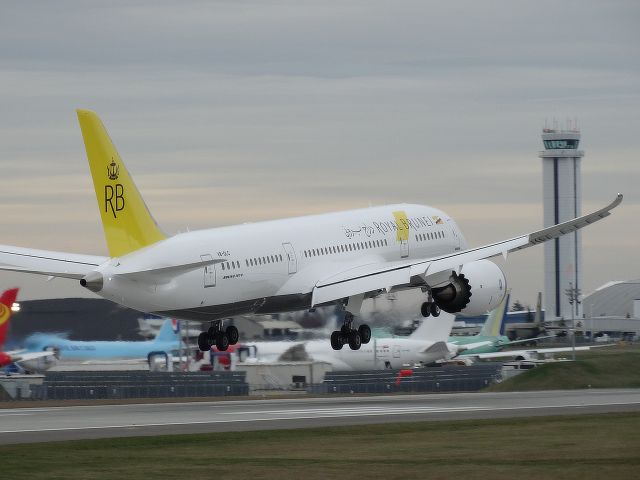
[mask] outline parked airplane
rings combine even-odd
[[[180,349],[180,338],[175,320],[166,319],[155,339],[147,341],[80,341],[70,340],[58,335],[39,333],[30,336],[24,341],[27,349],[34,352],[51,350],[57,352],[61,360],[92,360],[115,359],[147,359],[149,354],[153,352],[160,352],[169,353]]]
[[[508,293],[500,306],[490,313],[483,327],[478,335],[466,337],[450,337],[449,342],[457,347],[456,357],[470,359],[491,359],[510,358],[518,360],[527,360],[534,359],[542,355],[561,353],[572,351],[573,347],[549,347],[545,348],[531,347],[522,349],[504,350],[514,345],[550,338],[554,336],[546,336],[512,341],[504,335],[505,321],[507,316],[509,295]],[[541,324],[541,296],[539,293],[534,322]],[[576,351],[590,350],[591,346],[576,347]]]
[[[261,362],[292,361],[310,360],[330,363],[337,370],[370,370],[400,368],[404,365],[427,364],[450,358],[455,354],[455,346],[445,343],[455,320],[455,315],[444,313],[439,318],[433,317],[425,318],[419,327],[407,337],[371,338],[370,342],[356,351],[333,350],[325,340],[262,342],[250,342],[243,345],[255,350],[255,361]]]
[[[531,342],[533,339],[511,341],[504,333],[505,329],[505,321],[509,303],[510,295],[510,290],[500,304],[500,305],[489,313],[480,331],[477,335],[467,336],[453,336],[449,337],[448,342],[458,347],[457,351],[462,355],[466,355],[480,353],[495,352],[507,346],[524,342]]]
[[[64,253],[0,245],[0,269],[76,279],[86,288],[112,301],[144,312],[211,323],[210,328],[199,336],[199,348],[206,352],[214,343],[221,351],[238,341],[238,329],[232,325],[224,328],[222,319],[233,315],[271,313],[307,309],[322,305],[337,304],[345,308],[344,325],[331,334],[331,346],[338,351],[347,343],[354,351],[370,341],[371,330],[365,323],[355,329],[354,316],[359,315],[362,300],[395,290],[420,289],[426,294],[420,311],[424,316],[437,315],[443,310],[450,313],[480,314],[495,308],[505,295],[506,279],[500,268],[488,259],[539,244],[584,227],[607,216],[622,200],[621,194],[609,205],[595,212],[555,226],[476,248],[469,248],[456,222],[444,212],[428,206],[402,204],[188,232],[167,238],[152,217],[98,116],[91,111],[77,110],[110,257]]]
[[[49,351],[47,352],[28,352],[23,349],[8,351],[0,351],[0,368],[6,367],[12,364],[16,364],[19,368],[29,371],[41,371],[50,368],[55,362],[54,352]],[[5,345],[10,320],[13,312],[12,307],[16,300],[19,288],[5,290],[0,298],[0,350]]]

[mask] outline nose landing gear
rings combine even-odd
[[[198,337],[198,346],[201,351],[209,351],[214,344],[219,351],[226,351],[230,345],[234,345],[238,342],[239,334],[237,327],[231,325],[223,329],[222,324],[222,320],[217,320],[212,322],[210,328],[205,332],[201,332]]]

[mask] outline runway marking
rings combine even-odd
[[[394,413],[399,414],[407,412],[410,413],[414,412],[417,413],[435,411],[446,411],[469,410],[471,411],[483,408],[483,407],[464,406],[462,407],[432,407],[428,406],[404,407],[389,407],[385,406],[373,407],[356,407],[346,408],[332,408],[328,407],[323,409],[278,410],[265,411],[265,410],[240,411],[228,412],[220,412],[221,415],[265,414],[278,414],[287,413],[291,414],[304,413],[331,413],[335,414],[356,413],[364,414],[370,412],[377,412],[381,411],[387,413]]]
[[[317,415],[287,416],[260,418],[248,418],[229,420],[211,420],[180,422],[173,422],[117,425],[70,427],[10,430],[1,430],[0,434],[45,432],[52,431],[66,431],[112,429],[119,429],[149,427],[200,425],[211,424],[259,422],[285,420],[295,420],[340,417],[359,417],[393,415],[405,415],[414,411],[387,411],[355,412],[348,412],[342,415],[336,414],[336,411],[321,413]],[[463,407],[441,408],[429,411],[428,413],[448,413],[454,411],[501,411],[568,408],[579,408],[597,406],[613,406],[640,405],[640,402],[625,402],[621,403],[591,403],[564,405],[525,406],[509,407]]]

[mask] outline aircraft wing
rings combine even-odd
[[[3,352],[10,356],[13,361],[17,363],[25,361],[28,361],[40,358],[55,356],[55,352],[51,351],[47,351],[29,352],[22,350]]]
[[[528,355],[537,354],[537,355],[544,354],[560,353],[573,351],[572,347],[558,347],[554,348],[528,349],[518,350],[514,350],[497,352],[472,354],[467,355],[463,354],[460,356],[467,358],[487,359],[500,358],[511,358]],[[575,347],[575,351],[586,351],[591,349],[591,346],[582,346],[578,347]]]
[[[507,346],[534,341],[551,338],[555,338],[554,334],[549,336],[546,336],[530,338],[528,339],[516,340],[498,344],[494,341],[490,340],[486,340],[462,345],[458,345],[458,351],[461,352],[495,344],[499,348],[503,348]]]
[[[449,270],[458,270],[466,263],[502,255],[506,257],[508,253],[537,245],[585,227],[610,215],[611,211],[621,203],[623,198],[622,194],[618,194],[615,200],[605,207],[594,212],[557,225],[506,240],[441,256],[407,262],[400,262],[391,265],[373,264],[349,270],[324,279],[317,283],[312,293],[312,306],[360,294],[382,290],[388,290],[392,287],[411,284],[412,278],[417,277],[424,279],[430,275]]]
[[[75,279],[80,279],[110,258],[106,257],[67,253],[10,246],[0,245],[0,270],[39,274],[55,277],[61,277]]]

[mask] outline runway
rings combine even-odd
[[[618,390],[613,389],[508,393],[474,393],[284,399],[176,403],[26,408],[0,410],[0,444],[42,442],[64,440],[131,436],[240,431],[383,423],[406,421],[426,421],[614,412],[627,411],[640,411],[640,389]]]

